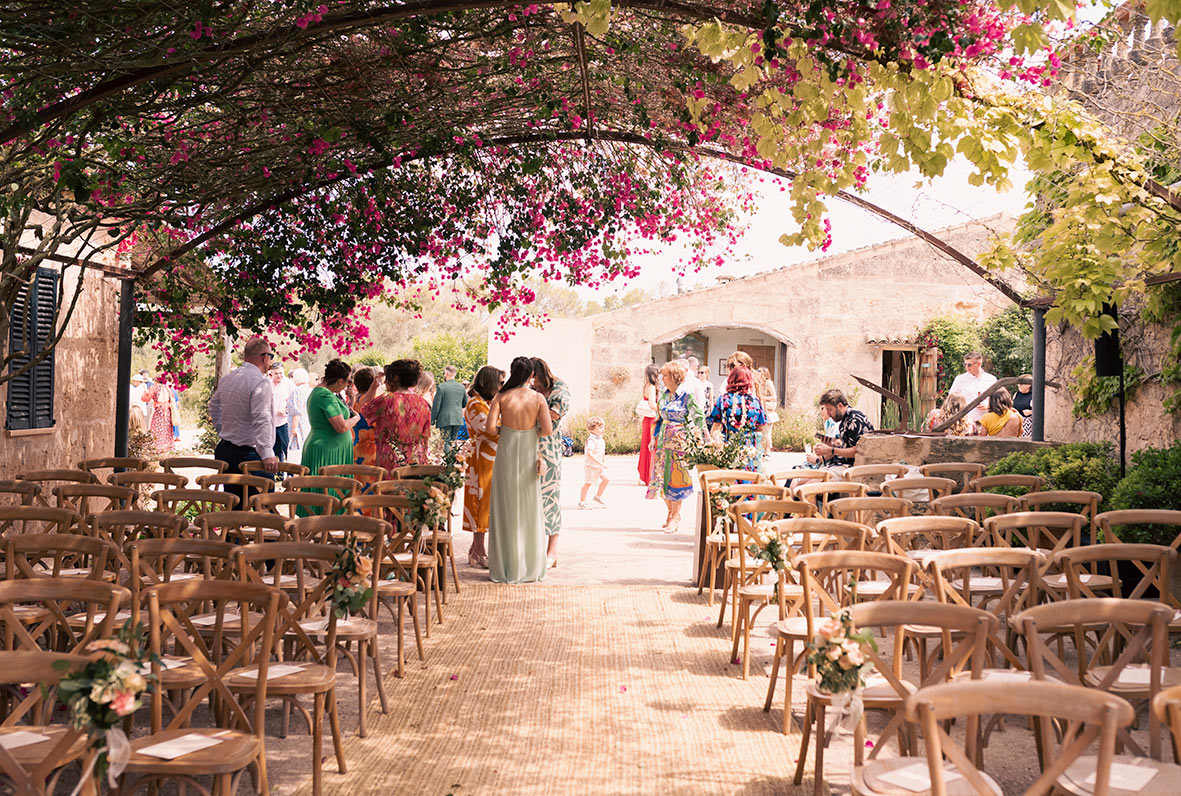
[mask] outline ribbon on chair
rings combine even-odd
[[[122,774],[130,760],[131,752],[130,740],[121,728],[114,727],[106,730],[102,736],[102,740],[96,747],[96,754],[91,757],[76,786],[70,796],[78,796],[85,785],[90,779],[100,757],[105,754],[107,761],[107,770],[106,774],[108,786],[113,789],[118,786],[118,779]]]
[[[863,689],[859,687],[851,691],[844,691],[835,693],[830,696],[830,704],[833,714],[826,730],[824,742],[826,746],[831,739],[832,735],[838,726],[847,730],[853,729],[861,719],[864,712],[864,706],[862,694]]]

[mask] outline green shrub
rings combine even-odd
[[[821,430],[821,426],[818,414],[814,412],[798,412],[790,415],[784,413],[778,422],[772,425],[771,432],[773,449],[788,451],[803,451],[805,443],[815,442],[815,433]]]
[[[999,378],[1017,376],[1029,372],[1032,368],[1032,333],[1031,310],[1015,306],[986,320],[980,327],[983,352],[988,359],[989,371]]]
[[[583,452],[588,434],[586,425],[589,418],[596,415],[603,418],[605,423],[604,441],[607,454],[634,454],[639,452],[642,432],[641,419],[635,415],[632,404],[619,404],[576,414],[569,417],[564,423],[563,433],[572,437],[575,452]]]
[[[988,475],[1013,474],[1039,475],[1047,479],[1047,489],[1058,490],[1080,490],[1096,492],[1104,497],[1100,509],[1106,509],[1119,480],[1119,464],[1115,457],[1112,443],[1071,443],[1029,452],[1019,452],[1008,455],[988,469]],[[1048,509],[1074,511],[1077,507],[1053,504]]]
[[[1114,489],[1108,510],[1134,509],[1160,509],[1181,510],[1181,490],[1177,489],[1181,481],[1181,442],[1165,449],[1147,448],[1132,454],[1133,467]],[[1119,533],[1120,540],[1126,543],[1144,543],[1170,545],[1178,534],[1176,528],[1171,526],[1126,526]]]

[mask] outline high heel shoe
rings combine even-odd
[[[469,550],[468,555],[468,566],[475,568],[479,568],[480,564],[480,559],[478,555],[473,550]]]
[[[669,534],[675,534],[679,531],[680,519],[679,514],[676,518],[670,518],[669,522],[664,529],[664,533]]]

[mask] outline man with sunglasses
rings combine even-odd
[[[275,453],[275,432],[272,382],[265,374],[274,358],[274,352],[268,341],[261,337],[254,337],[247,342],[243,351],[243,365],[232,371],[220,380],[209,404],[209,414],[220,440],[214,452],[215,458],[228,463],[227,473],[239,474],[241,462],[261,460],[266,473],[277,473],[279,460]]]

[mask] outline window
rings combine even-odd
[[[9,352],[22,354],[13,358],[9,365],[9,372],[13,373],[23,367],[50,343],[54,337],[58,287],[60,276],[56,271],[39,267],[31,287],[22,288],[10,318]],[[28,371],[8,381],[6,428],[10,430],[42,429],[54,426],[55,352],[51,352],[48,356]]]

